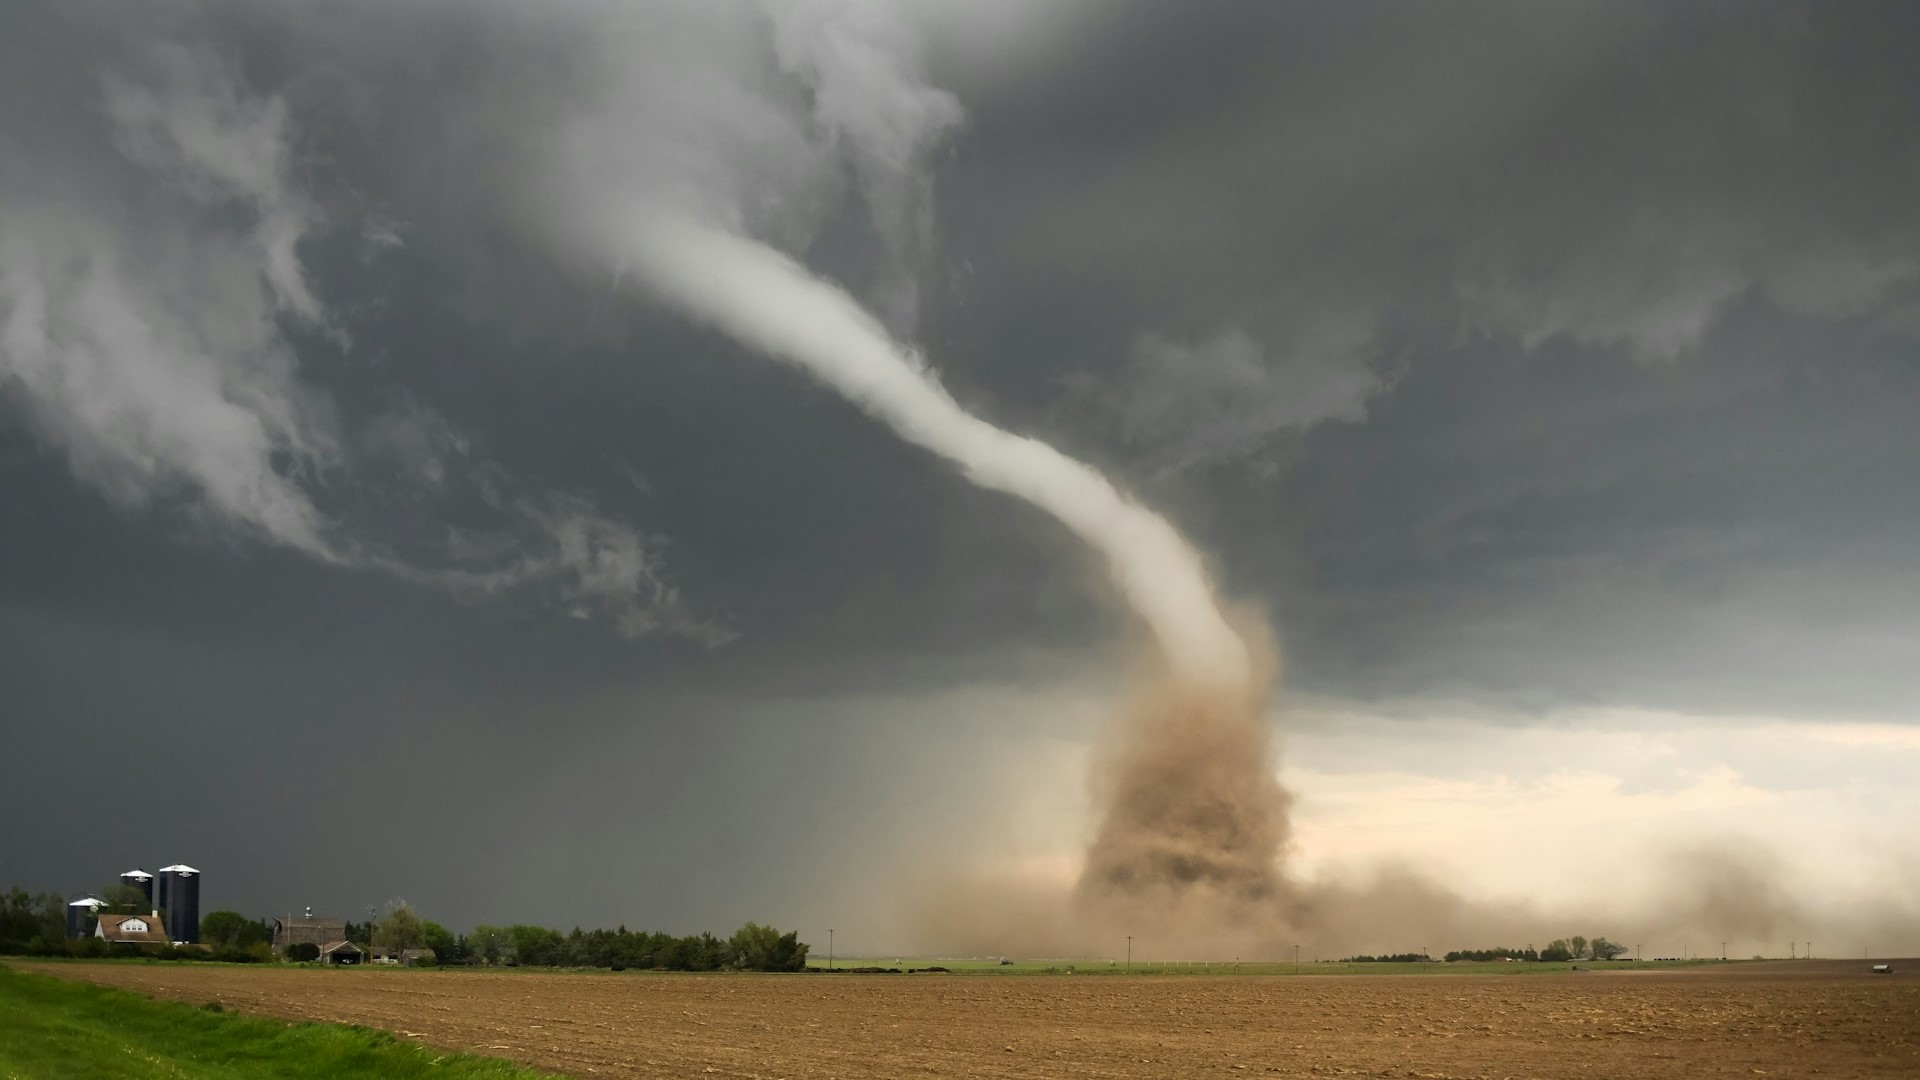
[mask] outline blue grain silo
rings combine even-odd
[[[154,905],[154,890],[153,875],[141,869],[136,869],[120,874],[120,881],[124,884],[140,890],[144,896],[146,907],[150,910]]]
[[[97,917],[99,908],[104,906],[104,901],[88,896],[70,902],[67,906],[67,937],[72,938],[80,938],[90,935],[93,931],[93,920]]]
[[[200,871],[183,863],[160,868],[159,875],[159,906],[163,909],[170,938],[176,942],[199,943],[199,905]]]

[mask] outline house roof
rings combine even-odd
[[[360,953],[365,951],[351,941],[341,940],[324,945],[320,949],[321,955],[327,955],[339,951],[351,951]]]
[[[140,942],[165,944],[170,942],[162,919],[149,914],[133,915],[104,915],[99,918],[98,935],[110,941]],[[130,921],[137,921],[145,926],[144,930],[123,929],[123,924]]]

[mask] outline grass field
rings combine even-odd
[[[175,1002],[162,1002],[124,991],[14,971],[0,964],[0,1080],[64,1080],[282,1078],[293,1080],[348,1077],[439,1078],[446,1080],[532,1080],[549,1075],[503,1061],[434,1051],[379,1030],[335,1024],[296,1023],[232,1014]]]

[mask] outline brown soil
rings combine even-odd
[[[284,1018],[344,1021],[386,1028],[437,1047],[476,1051],[580,1076],[857,1077],[1148,1077],[1196,1075],[1467,1077],[1920,1076],[1920,963],[1899,964],[1898,975],[1872,976],[1865,963],[1816,961],[1663,971],[1526,976],[1253,977],[788,976],[299,969],[116,963],[16,965],[24,969]]]

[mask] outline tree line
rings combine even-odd
[[[1556,939],[1537,951],[1531,947],[1520,949],[1501,947],[1488,949],[1451,951],[1444,956],[1447,961],[1487,961],[1514,960],[1556,962],[1584,960],[1614,960],[1629,951],[1627,946],[1613,942],[1601,935],[1590,940],[1579,934],[1567,939]]]
[[[676,936],[659,932],[630,931],[623,925],[613,930],[575,928],[568,934],[532,924],[477,925],[468,934],[456,935],[437,923],[422,918],[404,901],[395,900],[376,922],[348,925],[349,940],[395,953],[410,949],[431,950],[436,965],[464,965],[601,968],[708,972],[729,970],[804,971],[809,948],[796,934],[749,922],[723,940],[710,933]]]
[[[796,934],[749,922],[725,939],[709,933],[679,936],[658,932],[575,928],[566,936],[549,928],[520,924],[506,926],[478,925],[469,934],[454,937],[441,930],[426,941],[440,963],[516,966],[578,967],[705,972],[730,970],[803,971],[809,948]]]
[[[1557,939],[1540,951],[1541,960],[1579,960],[1583,959],[1606,960],[1615,959],[1629,951],[1627,946],[1610,941],[1603,936],[1588,940],[1578,934],[1569,939]]]
[[[385,949],[397,955],[406,950],[429,950],[435,964],[599,968],[707,972],[734,970],[804,971],[809,948],[796,934],[749,922],[725,939],[707,933],[679,936],[656,932],[575,928],[568,934],[535,925],[480,925],[462,936],[422,917],[404,900],[394,900],[378,919],[344,925],[345,937],[365,949]],[[250,962],[273,960],[271,922],[230,911],[214,911],[200,919],[200,948],[110,943],[94,936],[67,938],[67,901],[55,893],[32,894],[16,886],[0,896],[0,954],[90,957],[136,956]],[[95,895],[107,901],[102,913],[140,913],[150,908],[140,891],[117,883]],[[310,960],[318,956],[318,945],[291,948],[287,959]]]

